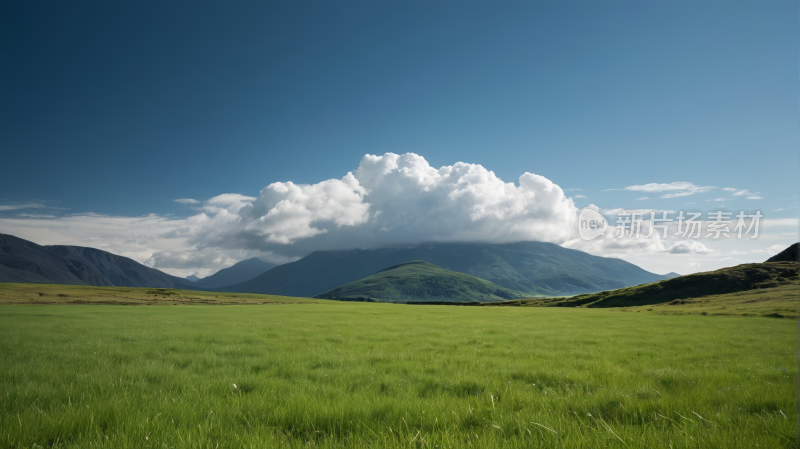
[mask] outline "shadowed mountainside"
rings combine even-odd
[[[209,289],[214,289],[232,285],[247,281],[277,266],[276,264],[265,262],[255,257],[241,261],[227,268],[222,269],[213,275],[197,280],[194,285],[198,287]]]
[[[188,280],[169,275],[158,270],[147,267],[131,259],[100,250],[86,247],[54,245],[50,246],[43,246],[10,235],[0,234],[0,282],[34,283],[103,286],[147,287],[197,289]]]
[[[792,261],[800,261],[800,257],[798,253],[798,249],[800,248],[800,243],[794,243],[784,250],[778,254],[768,259],[766,262]]]

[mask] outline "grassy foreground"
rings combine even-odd
[[[794,443],[796,321],[754,317],[666,316],[649,313],[621,313],[606,309],[422,306],[323,302],[315,304],[161,307],[38,305],[0,306],[0,448],[73,447],[209,448],[242,447],[542,447],[693,447],[791,447]]]

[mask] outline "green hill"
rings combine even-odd
[[[450,271],[429,263],[419,260],[391,266],[364,278],[340,286],[315,297],[321,299],[352,300],[364,300],[369,299],[390,302],[427,302],[431,301],[452,302],[495,302],[526,296],[523,293],[502,287],[491,282],[461,273]]]
[[[757,293],[752,300],[757,303],[777,299],[789,292],[797,290],[800,286],[800,265],[796,262],[768,262],[766,263],[745,264],[709,272],[697,273],[637,286],[597,293],[579,295],[566,298],[546,298],[511,301],[502,304],[509,305],[571,307],[620,307],[643,306],[666,303],[673,304],[685,304],[714,296],[737,294],[744,292],[753,292]]]

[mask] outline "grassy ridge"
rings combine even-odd
[[[648,306],[659,304],[681,305],[689,303],[698,304],[713,302],[723,305],[726,300],[740,305],[739,309],[770,310],[775,314],[780,310],[791,316],[797,316],[797,292],[800,288],[800,264],[793,262],[770,262],[768,263],[745,264],[709,272],[698,273],[652,283],[634,286],[621,289],[570,297],[526,299],[506,302],[499,305],[526,306],[583,307],[597,308]],[[743,294],[752,297],[743,300],[763,303],[770,302],[756,306],[741,307]]]
[[[315,305],[151,307],[0,306],[0,447],[140,448],[359,447],[593,448],[598,447],[724,447],[728,448],[789,447],[794,441],[796,331],[794,321],[757,318],[728,318],[622,313],[607,309],[449,307],[327,302]]]
[[[451,271],[423,261],[413,261],[388,267],[370,276],[343,285],[315,297],[317,298],[336,299],[370,298],[388,302],[409,302],[432,301],[459,302],[496,302],[526,296],[526,294],[499,286],[488,281],[465,274]]]
[[[210,292],[174,289],[121,287],[103,287],[68,285],[13,283],[0,283],[0,304],[104,304],[127,305],[181,305],[204,304],[275,304],[298,303],[310,304],[330,302],[330,301],[271,295]]]
[[[712,295],[686,300],[674,300],[666,303],[650,306],[635,307],[634,310],[645,310],[662,314],[695,314],[729,316],[757,316],[781,318],[797,318],[800,307],[800,286],[797,282],[784,285],[761,289],[756,289],[719,295]]]

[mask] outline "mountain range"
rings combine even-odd
[[[80,285],[146,287],[213,290],[224,292],[256,293],[305,297],[321,296],[341,298],[366,297],[392,301],[410,300],[417,301],[491,301],[523,297],[571,296],[612,290],[674,278],[678,274],[657,275],[619,259],[601,257],[543,242],[523,242],[506,244],[456,243],[428,244],[397,248],[339,251],[317,251],[297,261],[277,266],[254,258],[242,261],[196,282],[172,276],[127,258],[92,248],[58,245],[44,246],[9,235],[0,234],[0,282],[54,283]],[[769,260],[797,260],[796,244]]]
[[[565,296],[609,290],[666,279],[675,275],[660,275],[649,272],[620,259],[595,256],[580,251],[542,242],[521,242],[508,244],[454,243],[426,244],[402,248],[337,251],[317,251],[297,261],[278,266],[248,281],[218,289],[226,292],[259,293],[292,296],[311,297],[322,294],[340,286],[371,275],[385,268],[412,261],[421,260],[445,269],[473,276],[530,296]]]
[[[391,266],[367,277],[347,283],[315,297],[321,299],[348,300],[370,300],[375,299],[385,302],[419,302],[423,301],[458,302],[494,302],[523,297],[524,293],[511,290],[482,279],[462,273],[451,271],[423,261],[419,260]]]
[[[10,235],[0,234],[0,282],[37,283],[103,286],[148,287],[194,289],[192,282],[162,272],[145,266],[131,259],[100,250],[86,247],[56,245],[44,246]]]

